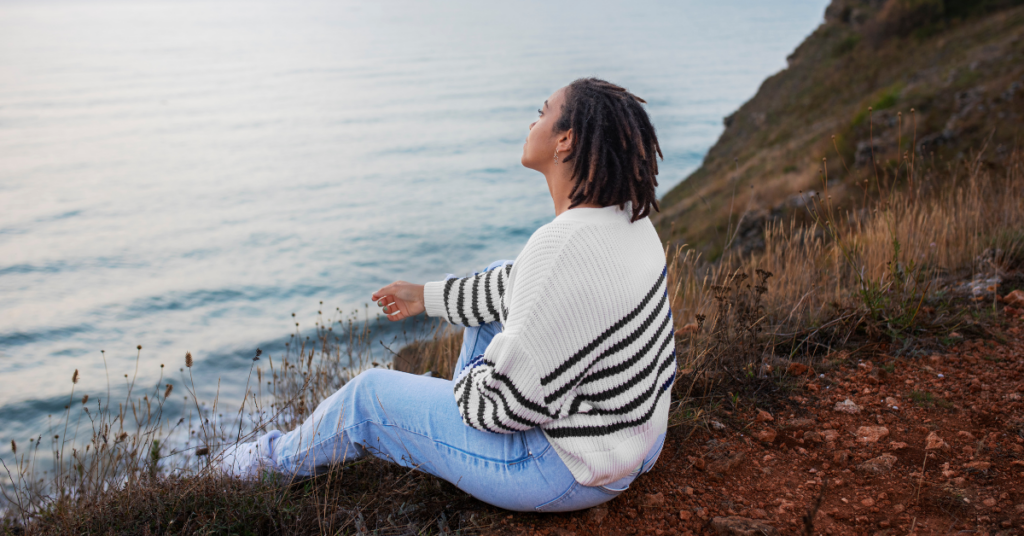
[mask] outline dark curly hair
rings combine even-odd
[[[572,177],[575,183],[569,195],[571,202],[569,208],[586,203],[593,203],[602,206],[618,205],[623,210],[627,201],[632,201],[632,222],[649,216],[651,207],[660,212],[656,194],[658,166],[656,156],[663,158],[654,128],[642,104],[647,102],[624,88],[597,78],[580,78],[567,86],[560,116],[554,127],[556,132],[573,131],[574,145],[563,161],[572,164]]]

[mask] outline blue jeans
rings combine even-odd
[[[332,464],[351,460],[370,454],[444,479],[483,502],[512,511],[559,512],[585,509],[608,501],[626,489],[639,473],[650,470],[661,451],[664,434],[633,473],[609,485],[588,487],[578,484],[539,428],[510,434],[500,434],[481,431],[464,424],[455,402],[453,381],[381,369],[371,369],[360,374],[319,405],[300,427],[273,439],[270,449],[274,463],[281,472],[294,475],[314,475]],[[498,321],[464,329],[462,346],[456,369],[456,377],[468,359],[482,352],[502,326]],[[484,270],[489,270],[512,261],[496,261]]]

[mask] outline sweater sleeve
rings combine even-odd
[[[542,384],[541,372],[550,367],[543,364],[558,357],[544,353],[552,348],[539,342],[551,338],[552,316],[565,316],[564,305],[552,299],[552,275],[562,244],[560,239],[542,236],[526,247],[517,260],[517,268],[508,297],[508,313],[501,332],[495,334],[484,353],[472,357],[454,381],[454,394],[462,419],[467,425],[485,431],[500,433],[511,433],[540,426],[562,417],[563,408],[568,409],[569,397],[550,398],[550,388]]]
[[[424,302],[426,314],[431,317],[441,317],[452,324],[472,327],[504,319],[507,315],[504,298],[513,264],[507,264],[472,276],[461,278],[451,278],[443,281],[429,282],[424,285]]]

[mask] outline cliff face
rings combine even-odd
[[[969,157],[984,148],[980,160],[996,166],[1024,136],[1024,8],[1022,0],[834,0],[825,12],[825,21],[789,56],[787,68],[764,81],[755,96],[727,118],[725,131],[706,156],[701,167],[661,199],[661,213],[651,217],[665,244],[687,243],[704,251],[708,258],[715,259],[727,249],[756,252],[765,223],[805,213],[806,191],[822,189],[827,170],[829,194],[840,204],[855,210],[865,197],[878,194],[878,185],[906,176],[905,163],[939,165]]]

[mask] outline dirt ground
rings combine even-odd
[[[824,373],[807,369],[801,387],[771,409],[739,404],[740,411],[718,410],[709,426],[696,429],[680,426],[671,428],[662,454],[653,471],[637,479],[631,488],[602,507],[566,514],[508,516],[495,527],[499,533],[548,535],[641,534],[805,534],[805,517],[820,499],[820,505],[813,517],[813,534],[855,535],[959,534],[1024,535],[1024,320],[1015,314],[991,339],[964,340],[942,352],[915,359],[895,359],[882,352],[862,360],[840,353],[825,360],[834,364]]]

